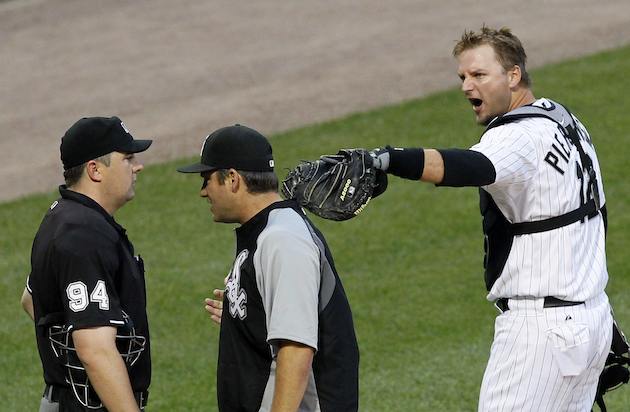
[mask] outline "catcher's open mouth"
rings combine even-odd
[[[478,107],[483,103],[481,99],[471,98],[469,100],[471,104],[475,107]]]

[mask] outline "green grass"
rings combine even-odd
[[[361,411],[475,411],[478,392],[492,337],[495,309],[486,301],[482,273],[482,244],[476,189],[436,188],[430,185],[392,179],[387,194],[373,201],[360,217],[343,223],[315,220],[327,237],[352,306],[361,353]],[[213,224],[206,203],[197,197],[200,179],[173,172],[183,161],[148,167],[139,178],[137,198],[119,212],[116,219],[127,228],[138,252],[145,256],[154,366],[150,411],[216,411],[215,376],[218,332],[206,316],[201,303],[214,287],[220,286],[232,263],[234,249],[233,226]],[[626,169],[630,130],[630,119],[625,102],[630,85],[630,48],[625,48],[533,71],[534,93],[566,103],[588,127],[598,150],[603,171],[609,211],[608,261],[611,278],[608,289],[619,322],[630,332],[630,301],[626,297],[630,288],[625,259],[630,228],[630,189]],[[467,147],[476,142],[482,130],[474,125],[469,105],[455,89],[421,99],[275,135],[272,139],[280,176],[300,159],[311,159],[344,147],[373,147],[385,144],[433,147]],[[0,307],[4,317],[1,328],[0,395],[3,410],[36,411],[42,388],[41,370],[34,340],[32,324],[22,312],[18,302],[29,270],[30,244],[45,211],[57,194],[34,196],[0,205]],[[607,395],[610,411],[624,410],[630,403],[630,386]]]

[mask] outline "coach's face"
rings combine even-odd
[[[497,59],[494,49],[489,45],[482,45],[475,48],[466,50],[458,56],[458,74],[462,82],[462,90],[472,106],[478,124],[486,125],[495,117],[507,113],[511,104],[512,88],[517,85],[514,70],[505,70]]]
[[[235,223],[239,222],[235,212],[236,212],[232,190],[231,179],[229,174],[224,181],[220,174],[215,171],[211,172],[205,172],[200,175],[204,179],[200,193],[200,196],[207,199],[215,222],[228,223]]]

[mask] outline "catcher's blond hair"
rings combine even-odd
[[[471,30],[465,30],[460,39],[453,48],[453,56],[457,57],[466,50],[472,49],[486,44],[491,46],[494,50],[498,61],[506,71],[517,65],[520,67],[521,75],[521,85],[527,87],[531,87],[531,80],[527,72],[525,67],[527,56],[520,40],[513,34],[509,28],[505,27],[498,29],[489,28],[483,25],[478,33]]]

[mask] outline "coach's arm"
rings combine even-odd
[[[312,365],[315,350],[308,346],[295,342],[285,340],[280,342],[278,353],[276,360],[276,371],[275,386],[271,412],[293,412],[297,411],[302,400],[306,389]]]

